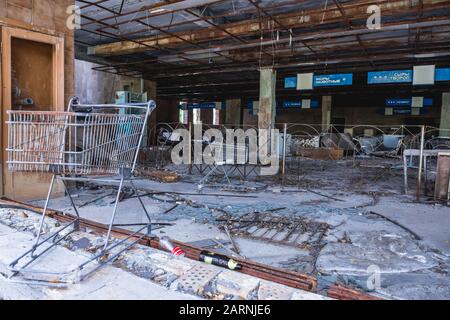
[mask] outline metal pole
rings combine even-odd
[[[192,164],[193,161],[192,156],[192,124],[193,123],[189,122],[189,174],[192,175],[192,171],[193,167]]]
[[[404,149],[403,153],[403,157],[404,173],[404,183],[405,195],[409,194],[408,193],[408,166],[407,157]]]
[[[424,151],[425,130],[425,126],[422,126],[421,129],[421,137],[420,154],[419,169],[417,183],[416,195],[417,201],[420,201],[420,197],[422,182],[423,161]]]
[[[109,241],[111,234],[115,218],[117,211],[118,205],[120,201],[121,192],[123,187],[125,177],[122,175],[120,183],[115,202],[112,215],[105,241],[103,252],[106,252],[109,244]]]
[[[145,135],[147,125],[149,121],[149,118],[151,114],[154,109],[155,104],[153,101],[149,101],[148,103],[144,121],[141,131],[140,135],[136,152],[134,157],[133,164],[131,171],[132,175],[135,172],[136,166],[138,159],[143,139],[144,133]]]
[[[44,207],[42,216],[40,221],[38,233],[36,237],[35,243],[34,247],[37,247],[39,243],[40,238],[46,215],[49,203],[56,178],[56,175],[53,175],[51,181],[47,197]]]
[[[282,171],[282,175],[283,181],[284,181],[286,170],[286,160],[287,142],[287,124],[284,124],[284,128],[283,143],[283,154]]]

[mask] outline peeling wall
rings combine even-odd
[[[74,31],[69,29],[66,24],[69,16],[66,12],[68,7],[74,4],[75,0],[60,0],[56,1],[48,0],[0,0],[0,25],[11,26],[19,26],[22,28],[58,36],[63,36],[65,41],[65,71],[64,69],[65,79],[64,83],[65,91],[65,97],[66,105],[70,98],[74,93]]]
[[[81,101],[91,103],[112,103],[116,101],[115,92],[124,90],[125,86],[130,87],[129,91],[136,92],[141,92],[141,79],[97,71],[92,69],[101,65],[81,60],[75,60],[75,95],[80,97]],[[148,98],[155,100],[156,98],[156,84],[151,81],[145,80],[143,84],[144,92],[148,92]]]

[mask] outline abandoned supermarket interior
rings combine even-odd
[[[0,0],[0,101],[1,111],[0,258],[0,300],[125,300],[218,301],[337,300],[450,300],[450,1],[438,0],[94,0]],[[175,309],[180,316],[203,309]]]

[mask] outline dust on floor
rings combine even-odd
[[[450,233],[450,208],[446,206],[415,203],[412,196],[403,195],[403,180],[401,167],[395,166],[397,162],[384,159],[359,163],[352,161],[314,163],[309,161],[302,164],[300,173],[290,174],[284,183],[269,177],[253,182],[236,182],[244,192],[233,192],[216,187],[205,187],[200,194],[197,187],[200,176],[184,176],[181,182],[168,184],[142,179],[135,181],[144,196],[143,201],[153,221],[172,224],[153,231],[158,236],[167,236],[183,242],[194,242],[212,240],[218,244],[214,249],[270,265],[317,276],[323,289],[336,282],[345,284],[369,291],[374,290],[370,280],[379,278],[380,285],[375,291],[387,297],[410,299],[450,299]],[[104,223],[108,223],[113,204],[114,196],[108,188],[91,187],[77,190],[75,200],[78,205],[85,204],[80,211],[82,217]],[[116,223],[144,223],[146,219],[134,194],[120,203]],[[71,212],[71,205],[66,197],[51,201],[51,208]],[[286,224],[282,221],[298,221],[299,223]]]

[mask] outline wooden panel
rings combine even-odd
[[[436,199],[444,200],[448,200],[449,196],[450,171],[450,154],[440,154],[438,158],[437,173],[436,181],[435,196]]]
[[[57,110],[61,111],[65,109],[64,102],[64,39],[61,37],[57,37],[27,30],[17,28],[3,27],[2,30],[2,79],[2,108],[3,124],[6,118],[6,111],[12,109],[12,98],[11,91],[12,85],[11,76],[13,59],[12,57],[14,48],[12,44],[17,39],[26,40],[50,45],[52,49],[47,52],[51,55],[50,59],[52,67],[46,69],[51,71],[50,77],[52,77],[50,92],[51,97],[51,103],[47,109]],[[3,150],[2,172],[3,194],[16,199],[27,200],[46,197],[48,189],[50,176],[47,174],[38,174],[8,173],[5,162],[6,156]],[[2,150],[6,149],[8,140],[7,133],[7,126],[3,125],[2,135],[1,139],[2,143]],[[33,85],[29,87],[35,90],[39,90],[39,86]],[[35,77],[34,73],[30,72],[29,77]],[[24,41],[18,41],[23,45]]]
[[[13,38],[11,44],[11,49],[14,54],[12,56],[12,67],[13,77],[16,78],[17,85],[21,90],[20,99],[31,98],[35,101],[35,105],[30,107],[26,107],[22,110],[39,111],[48,111],[52,109],[53,103],[53,65],[52,61],[53,53],[52,45],[39,42]],[[12,96],[13,101],[12,108],[16,109],[14,104],[15,100]],[[15,85],[13,80],[12,85]]]
[[[301,149],[294,150],[294,155],[312,159],[317,160],[342,160],[344,156],[344,150],[340,149],[307,149],[299,148]]]

